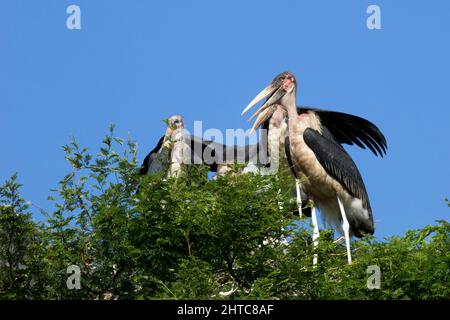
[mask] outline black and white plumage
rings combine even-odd
[[[382,157],[386,152],[387,146],[386,139],[377,126],[365,119],[354,115],[340,112],[303,106],[297,106],[297,113],[301,122],[301,115],[310,112],[314,112],[319,118],[323,129],[322,132],[329,140],[336,143],[345,153],[344,157],[350,158],[340,144],[356,145],[364,149],[369,148],[376,156],[380,155]],[[290,153],[289,140],[287,129],[286,113],[281,106],[274,105],[275,111],[271,117],[263,123],[262,129],[266,130],[267,138],[264,140],[269,144],[267,148],[270,161],[279,161],[280,166],[288,165],[292,169],[293,165]],[[311,216],[311,211],[309,207],[304,205],[308,200],[305,193],[297,183],[296,190],[299,207],[298,211],[301,217],[302,210],[307,217]],[[270,151],[278,148],[275,146],[270,146],[279,143],[284,145],[284,150],[280,148],[280,156],[272,156]],[[298,183],[299,178],[294,169],[290,170]],[[368,198],[362,194],[362,190],[359,190],[360,196],[367,200]],[[352,188],[351,184],[347,183],[347,188]],[[369,207],[368,199],[365,204]],[[355,179],[358,179],[358,175],[355,175]],[[331,166],[329,170],[334,170]],[[352,161],[351,158],[347,161]]]
[[[385,137],[376,125],[366,119],[353,115],[336,111],[326,110],[304,106],[297,106],[297,112],[299,116],[309,112],[313,112],[319,117],[322,127],[327,128],[329,131],[324,133],[327,137],[335,140],[341,144],[353,145],[354,144],[364,149],[369,148],[376,156],[380,155],[382,158],[385,153],[386,155],[387,145]]]
[[[362,237],[362,232],[374,234],[374,227],[371,207],[365,186],[360,173],[352,159],[339,143],[311,128],[307,128],[303,133],[303,137],[306,144],[314,153],[317,159],[327,173],[340,183],[344,188],[353,198],[361,200],[363,209],[367,210],[367,219],[360,219],[356,216],[347,217],[350,223],[350,227],[353,234],[358,237]],[[323,132],[328,129],[323,128]]]
[[[254,130],[265,122],[280,106],[286,111],[288,122],[289,152],[285,152],[290,159],[294,173],[304,181],[302,188],[306,194],[322,212],[326,220],[331,221],[336,225],[342,224],[342,230],[345,235],[349,264],[351,260],[349,238],[351,234],[360,237],[365,233],[373,234],[374,230],[373,218],[369,200],[362,178],[356,166],[351,158],[342,147],[340,143],[355,144],[363,148],[368,147],[375,155],[383,155],[387,147],[386,140],[378,128],[368,121],[359,117],[331,111],[300,107],[296,107],[296,92],[297,86],[295,78],[291,73],[286,72],[276,77],[271,84],[265,89],[244,109],[243,114],[265,97],[269,96],[266,101],[250,119],[257,117],[252,129]]]

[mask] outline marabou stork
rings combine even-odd
[[[253,126],[252,131],[263,124],[276,112],[283,110],[287,116],[287,142],[286,154],[290,162],[295,176],[302,179],[304,192],[321,211],[326,221],[338,226],[342,223],[342,230],[345,238],[348,260],[351,264],[350,235],[361,237],[365,234],[374,234],[374,225],[372,212],[368,196],[361,176],[354,162],[341,145],[341,143],[356,144],[361,147],[367,146],[376,154],[383,155],[386,151],[387,146],[385,138],[375,125],[364,119],[350,115],[336,112],[296,106],[296,95],[297,83],[295,78],[290,72],[285,72],[275,77],[271,84],[258,94],[243,111],[242,115],[254,105],[267,96],[267,100],[250,119],[258,116]],[[315,215],[313,207],[313,220]]]

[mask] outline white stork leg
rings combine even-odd
[[[339,196],[337,198],[340,210],[342,217],[343,223],[342,227],[343,227],[344,234],[346,245],[348,261],[348,265],[352,263],[352,259],[351,255],[350,246],[349,227],[349,223],[347,219],[343,204]]]
[[[297,202],[299,214],[299,218],[302,218],[302,202],[300,190],[300,184],[298,179],[295,179],[296,183],[296,188]]]
[[[311,214],[313,226],[313,241],[314,251],[316,252],[318,247],[318,239],[320,234],[319,231],[316,213],[316,209],[314,205],[311,209]],[[314,252],[313,262],[313,266],[317,265],[318,257],[317,253],[315,253]]]

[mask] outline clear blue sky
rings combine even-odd
[[[351,147],[347,148],[360,169],[369,193],[377,226],[376,234],[379,238],[403,233],[408,229],[421,227],[438,219],[448,219],[449,211],[443,200],[450,195],[450,1],[379,1],[172,1],[2,0],[0,6],[0,176],[1,182],[17,171],[27,199],[45,208],[52,208],[46,199],[49,192],[70,168],[64,159],[62,148],[72,134],[83,145],[96,150],[110,123],[115,123],[121,137],[129,132],[140,144],[140,160],[155,145],[165,128],[162,119],[174,113],[184,114],[188,128],[192,130],[193,120],[203,120],[204,128],[249,128],[250,124],[239,114],[252,97],[277,74],[288,69],[295,73],[299,82],[298,103],[355,114],[371,120],[386,134],[389,146],[388,155],[383,159],[374,157],[370,152]],[[366,9],[370,3],[381,6],[382,30],[367,30],[366,25]],[[74,3],[81,7],[82,30],[66,29],[66,7]]]

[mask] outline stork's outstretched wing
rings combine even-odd
[[[230,146],[193,136],[189,135],[185,135],[185,143],[189,146],[190,154],[184,156],[189,156],[189,159],[183,159],[183,163],[194,165],[201,164],[208,166],[210,171],[217,173],[218,165],[223,164],[230,164],[235,162],[242,163],[246,163],[251,162],[256,165],[264,165],[268,162],[266,148],[268,147],[262,144],[241,146]],[[140,175],[150,174],[164,171],[168,169],[170,154],[170,150],[161,150],[164,139],[164,135],[159,141],[157,145],[145,158],[140,170]]]
[[[386,154],[387,144],[385,137],[375,124],[365,119],[357,116],[339,112],[326,110],[303,106],[299,106],[296,111],[300,114],[309,111],[315,112],[320,118],[322,125],[328,128],[339,143],[347,144],[351,145],[355,144],[364,149],[366,146],[377,156]]]
[[[368,233],[373,233],[373,219],[369,200],[365,186],[360,173],[352,159],[339,143],[334,140],[332,134],[323,127],[324,135],[313,129],[309,128],[304,131],[303,136],[305,142],[314,153],[317,159],[324,169],[344,187],[348,191],[351,196],[361,200],[364,208],[368,210],[369,216],[369,221],[356,221],[356,225],[352,225],[352,229],[356,236],[360,236],[361,232]]]
[[[217,172],[217,166],[224,164],[231,164],[236,162],[241,164],[245,163],[252,162],[256,165],[260,165],[260,162],[267,161],[264,157],[264,152],[260,151],[261,144],[254,145],[236,146],[237,145],[230,146],[212,141],[193,136],[187,135],[184,139],[189,146],[191,151],[191,156],[190,163],[207,165],[212,172]]]

